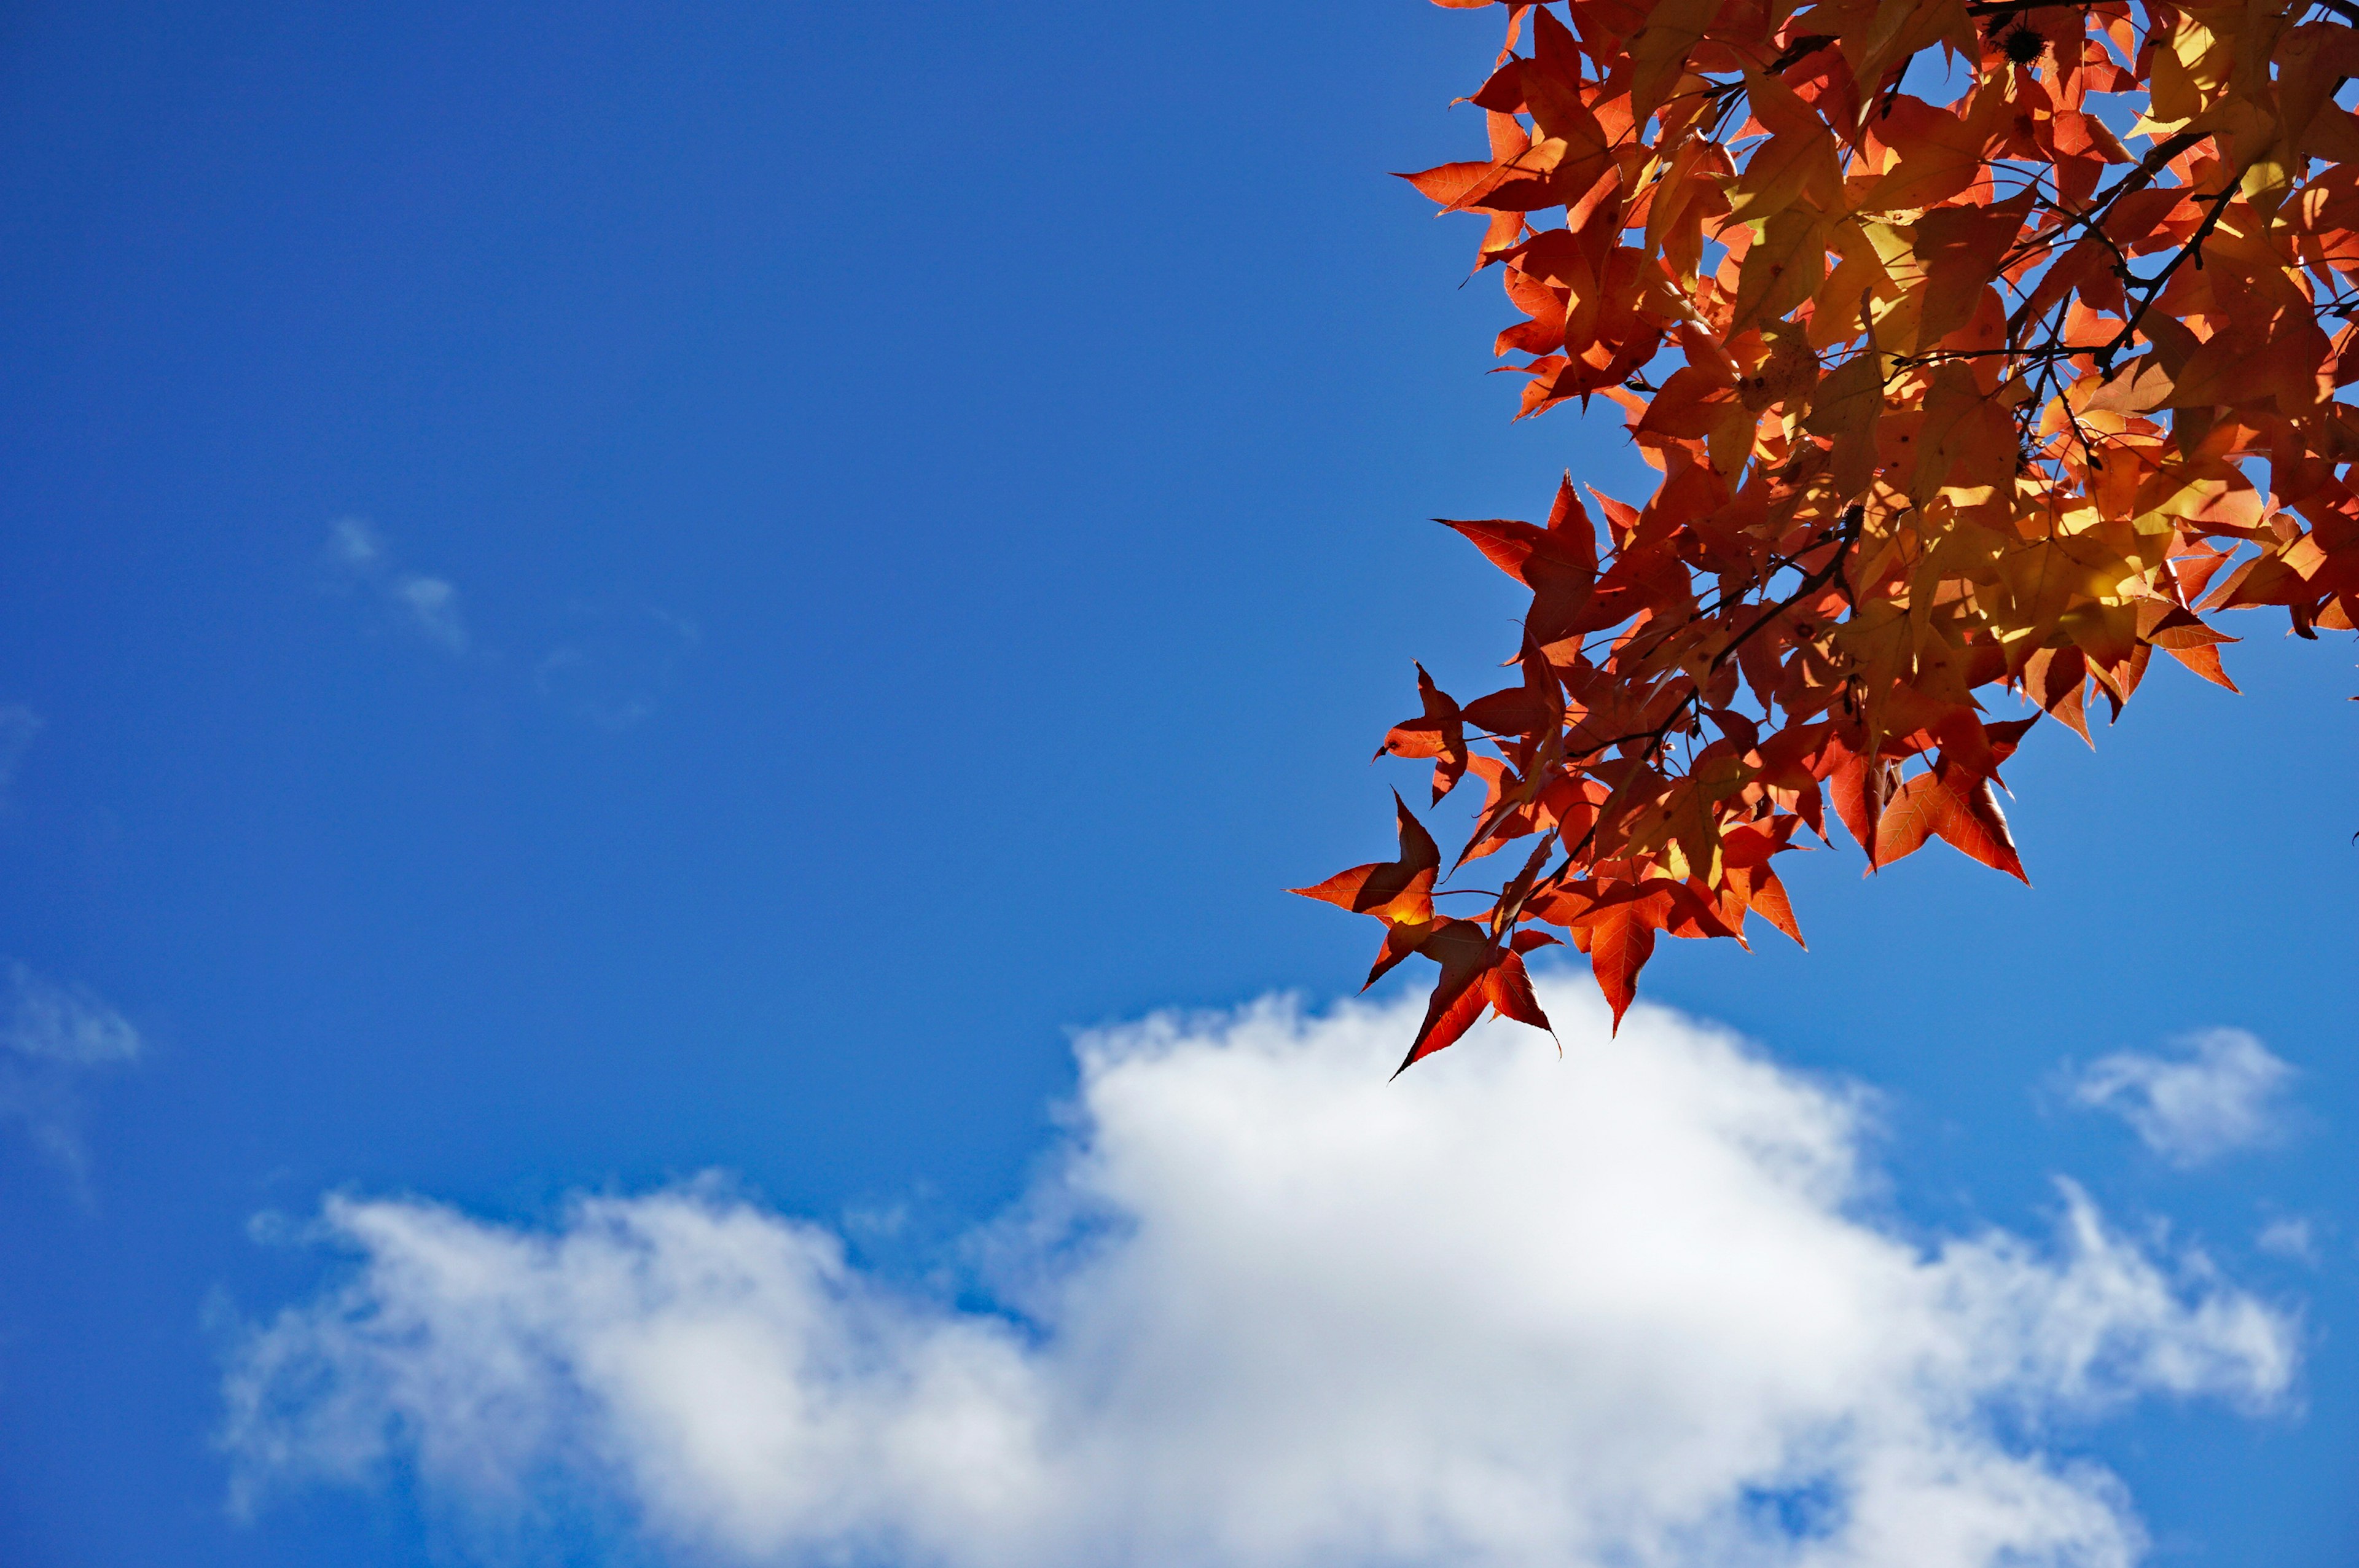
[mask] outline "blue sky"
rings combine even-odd
[[[1385,174],[1462,156],[1493,23],[1403,1],[1378,6],[587,6],[537,16],[430,4],[339,15],[286,7],[20,6],[0,27],[0,960],[8,964],[0,1159],[0,1563],[788,1562],[842,1541],[802,1518],[740,1518],[710,1466],[664,1469],[577,1341],[528,1389],[566,1442],[501,1438],[386,1391],[429,1366],[332,1331],[448,1305],[402,1266],[433,1222],[495,1260],[690,1218],[650,1252],[691,1273],[730,1216],[759,1238],[845,1236],[855,1276],[921,1326],[890,1346],[965,1346],[1054,1405],[1089,1344],[1118,1382],[1166,1342],[1103,1328],[1120,1281],[1223,1253],[1144,1249],[1080,1265],[1033,1235],[1096,1205],[1148,1238],[1266,1212],[1192,1173],[1102,1182],[1225,1135],[1189,1095],[1246,1058],[1239,1024],[1095,1035],[1104,1070],[1079,1077],[1073,1033],[1294,992],[1315,1020],[1364,971],[1367,931],[1281,890],[1387,851],[1390,782],[1365,756],[1413,703],[1412,656],[1460,690],[1512,648],[1513,586],[1427,517],[1533,514],[1561,467],[1627,494],[1644,482],[1607,419],[1509,422],[1515,389],[1481,373],[1506,309],[1487,280],[1459,287],[1474,237]],[[2070,1301],[2110,1347],[2093,1362],[1953,1378],[1947,1404],[1895,1404],[1902,1361],[1845,1360],[1842,1390],[1727,1414],[1910,1425],[2087,1486],[2166,1563],[2346,1563],[2359,1549],[2359,1198],[2343,1154],[2359,1113],[2348,1010],[2355,757],[2351,640],[2295,643],[2257,612],[2229,662],[2241,699],[2165,667],[2094,753],[2043,725],[2009,769],[2031,890],[1934,849],[1864,883],[1847,848],[1788,873],[1811,950],[1667,943],[1645,994],[1754,1042],[1749,1057],[1664,1014],[1611,1047],[1584,1022],[1560,1078],[1529,1078],[1533,1042],[1494,1031],[1366,1100],[1336,1052],[1382,1078],[1397,1037],[1353,1018],[1266,1025],[1290,1077],[1244,1082],[1233,1170],[1270,1173],[1269,1204],[1364,1201],[1380,1160],[1320,1094],[1444,1152],[1535,1093],[1652,1095],[1669,1148],[1755,1149],[1706,1107],[1716,1074],[1809,1130],[1779,1217],[1930,1301],[1988,1251],[2049,1317],[1891,1302],[1850,1274],[1828,1288],[1919,1337],[2054,1346]],[[1299,1540],[1222,1476],[1177,1463],[1232,1535],[1114,1540],[1060,1498],[1079,1473],[1043,1462],[1026,1523],[967,1524],[1039,1555],[1275,1563],[1310,1540],[1386,1562],[1441,1549],[1373,1519],[1342,1444]],[[1554,1207],[1466,1190],[1526,1227],[1461,1259],[1469,1285],[1603,1202],[1703,1237],[1738,1195],[1641,1147],[1625,1165],[1566,1165]],[[1723,1482],[1749,1543],[1815,1532],[1812,1494],[1670,1448],[1664,1464]],[[886,1563],[951,1552],[919,1491],[877,1493],[842,1541]],[[1473,1366],[1420,1404],[1503,1453],[1524,1429],[1463,1401],[1523,1375]],[[1194,1430],[1147,1396],[1085,1428],[1147,1467],[1146,1433]],[[1603,1343],[1569,1330],[1531,1351],[1582,1411]],[[1614,1431],[1611,1405],[1535,1441],[1537,1487]],[[1803,1285],[1816,1243],[1691,1294]],[[350,1425],[272,1377],[271,1346],[350,1398]],[[1332,1189],[1278,1159],[1292,1118],[1323,1128]],[[1385,1253],[1381,1216],[1352,1210],[1340,1278]],[[1528,1519],[1483,1549],[1513,1562],[1569,1540]],[[1389,1318],[1363,1375],[1410,1389]],[[500,1454],[516,1489],[486,1493],[450,1454]],[[774,1303],[810,1285],[783,1263],[745,1289]],[[2092,1563],[2131,1535],[2055,1536]],[[1687,1261],[1607,1249],[1638,1277]]]

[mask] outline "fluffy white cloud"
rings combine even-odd
[[[229,1367],[224,1434],[242,1502],[307,1478],[362,1482],[391,1462],[410,1464],[429,1495],[482,1521],[617,1506],[672,1561],[865,1561],[966,1568],[1491,1564],[1827,1568],[2128,1563],[2142,1547],[2129,1499],[2104,1471],[2052,1458],[2019,1434],[2142,1394],[2207,1395],[2265,1407],[2293,1375],[2295,1327],[2191,1256],[2162,1260],[2108,1228],[2082,1194],[2064,1186],[2052,1238],[1988,1232],[1922,1246],[1870,1217],[1857,1098],[1767,1064],[1715,1031],[1643,1009],[1614,1040],[1591,1000],[1550,987],[1566,1056],[1536,1034],[1492,1026],[1395,1084],[1384,1081],[1411,1014],[1352,1007],[1312,1020],[1274,1002],[1226,1018],[1165,1020],[1087,1039],[1067,1143],[1025,1205],[974,1238],[971,1256],[1005,1312],[986,1313],[887,1287],[849,1262],[835,1234],[701,1186],[577,1200],[552,1227],[492,1225],[421,1200],[332,1199],[322,1229],[358,1256],[347,1282],[247,1332]]]
[[[2177,1053],[2171,1056],[2125,1051],[2098,1059],[2078,1076],[2071,1088],[2079,1102],[2121,1115],[2151,1150],[2175,1164],[2192,1167],[2233,1151],[2273,1142],[2281,1133],[2281,1095],[2293,1070],[2252,1035],[2241,1030],[2218,1029],[2176,1041]]]
[[[0,1016],[0,1119],[19,1122],[38,1147],[78,1174],[84,1162],[78,1130],[78,1079],[91,1069],[127,1064],[141,1054],[142,1040],[135,1027],[111,1006],[82,989],[58,986],[14,961],[6,967],[6,1003]]]

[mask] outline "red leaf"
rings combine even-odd
[[[1906,782],[1886,805],[1877,831],[1875,860],[1877,864],[1888,864],[1915,851],[1930,837],[1937,836],[1978,861],[2027,881],[1991,781],[1945,760],[1931,770]]]
[[[1593,978],[1612,1010],[1614,1033],[1636,997],[1636,979],[1655,949],[1655,929],[1633,905],[1624,904],[1615,907],[1587,931]]]
[[[1431,919],[1430,889],[1440,862],[1438,846],[1395,791],[1401,856],[1396,862],[1366,864],[1343,871],[1314,886],[1288,891],[1383,919]]]
[[[1469,762],[1460,706],[1436,686],[1419,663],[1416,668],[1423,715],[1392,727],[1375,755],[1437,759],[1432,781],[1433,803],[1437,804],[1453,790],[1467,768]]]
[[[1418,949],[1440,963],[1442,969],[1419,1032],[1395,1074],[1457,1042],[1490,1008],[1501,1015],[1554,1033],[1534,994],[1519,951],[1494,946],[1483,927],[1463,920],[1442,920]]]

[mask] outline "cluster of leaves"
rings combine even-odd
[[[1876,868],[1938,838],[1992,867],[2023,875],[1994,785],[2028,725],[2048,714],[2086,737],[2092,692],[2118,715],[2158,650],[2223,687],[2213,611],[2280,605],[2302,636],[2359,621],[2359,412],[2335,395],[2359,373],[2359,121],[2335,96],[2359,68],[2359,8],[2341,0],[1568,0],[1506,4],[1506,49],[1472,101],[1487,117],[1489,156],[1405,177],[1445,211],[1485,219],[1477,267],[1497,268],[1519,319],[1496,341],[1525,377],[1522,415],[1605,396],[1661,481],[1642,508],[1564,482],[1547,520],[1448,523],[1532,594],[1513,686],[1462,705],[1418,670],[1422,714],[1392,729],[1379,755],[1431,760],[1436,804],[1473,773],[1487,795],[1458,868],[1514,845],[1522,864],[1470,914],[1436,912],[1439,849],[1401,803],[1400,857],[1299,890],[1385,924],[1373,980],[1415,952],[1441,966],[1430,1005],[1403,1066],[1451,1044],[1488,1010],[1544,1027],[1522,960],[1556,926],[1585,954],[1618,1022],[1658,935],[1743,937],[1749,914],[1801,940],[1773,862],[1832,808]],[[1909,92],[1910,76],[1963,85],[1946,104]],[[1979,697],[2004,693],[2028,717],[1994,721]]]

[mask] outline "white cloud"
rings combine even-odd
[[[141,1043],[136,1029],[114,1010],[80,988],[62,988],[39,978],[19,962],[8,966],[12,998],[10,1015],[0,1038],[20,1054],[75,1066],[88,1066],[129,1061],[140,1054]]]
[[[2255,1245],[2258,1250],[2271,1255],[2314,1265],[2317,1256],[2313,1227],[2308,1218],[2282,1217],[2267,1223],[2256,1235]]]
[[[2274,1142],[2282,1133],[2281,1096],[2293,1069],[2244,1030],[2218,1029],[2183,1038],[2171,1056],[2125,1051],[2100,1058],[2076,1077],[2071,1089],[2079,1102],[2120,1115],[2151,1150],[2175,1164],[2192,1167],[2234,1151]]]
[[[391,1463],[413,1465],[429,1498],[479,1524],[617,1509],[673,1561],[864,1561],[973,1567],[1614,1564],[1618,1568],[1929,1568],[2129,1563],[2143,1543],[2124,1487],[2096,1466],[2053,1458],[2020,1434],[2155,1392],[2267,1406],[2289,1387],[2297,1328],[2190,1254],[2165,1260],[2108,1228],[2078,1189],[2063,1186],[2052,1239],[1991,1231],[1922,1247],[1864,1215],[1860,1103],[1748,1054],[1724,1034],[1645,1009],[1614,1040],[1593,1000],[1544,987],[1567,1046],[1494,1025],[1392,1085],[1384,1081],[1412,1011],[1350,1007],[1308,1021],[1280,1004],[1090,1036],[1067,1143],[1019,1210],[973,1238],[971,1255],[1006,1316],[895,1289],[848,1261],[838,1236],[702,1184],[639,1196],[580,1197],[549,1227],[495,1225],[419,1199],[331,1199],[321,1230],[358,1257],[350,1281],[246,1332],[227,1371],[224,1437],[241,1504],[307,1479],[362,1483]]]
[[[701,640],[696,622],[653,606],[622,610],[578,601],[570,606],[570,638],[545,655],[535,670],[535,684],[541,696],[611,731],[627,730],[652,716],[671,682],[677,665]]]
[[[372,585],[384,600],[411,630],[454,656],[464,654],[470,646],[469,635],[459,608],[456,587],[448,579],[411,571],[393,569],[393,557],[383,537],[366,519],[349,515],[331,522],[323,554],[334,579],[344,588],[362,583]]]
[[[142,1039],[134,1026],[111,1006],[80,988],[60,987],[14,962],[6,966],[8,1001],[0,1021],[0,1119],[20,1123],[38,1147],[79,1177],[84,1163],[79,1131],[79,1080],[90,1070],[129,1064],[142,1053]]]
[[[369,521],[355,515],[335,519],[331,524],[325,553],[332,566],[354,575],[366,575],[377,570],[385,556],[385,547],[381,537]]]
[[[446,579],[404,572],[396,578],[388,589],[388,597],[407,612],[418,632],[452,654],[464,654],[469,641],[456,601],[456,589]]]

